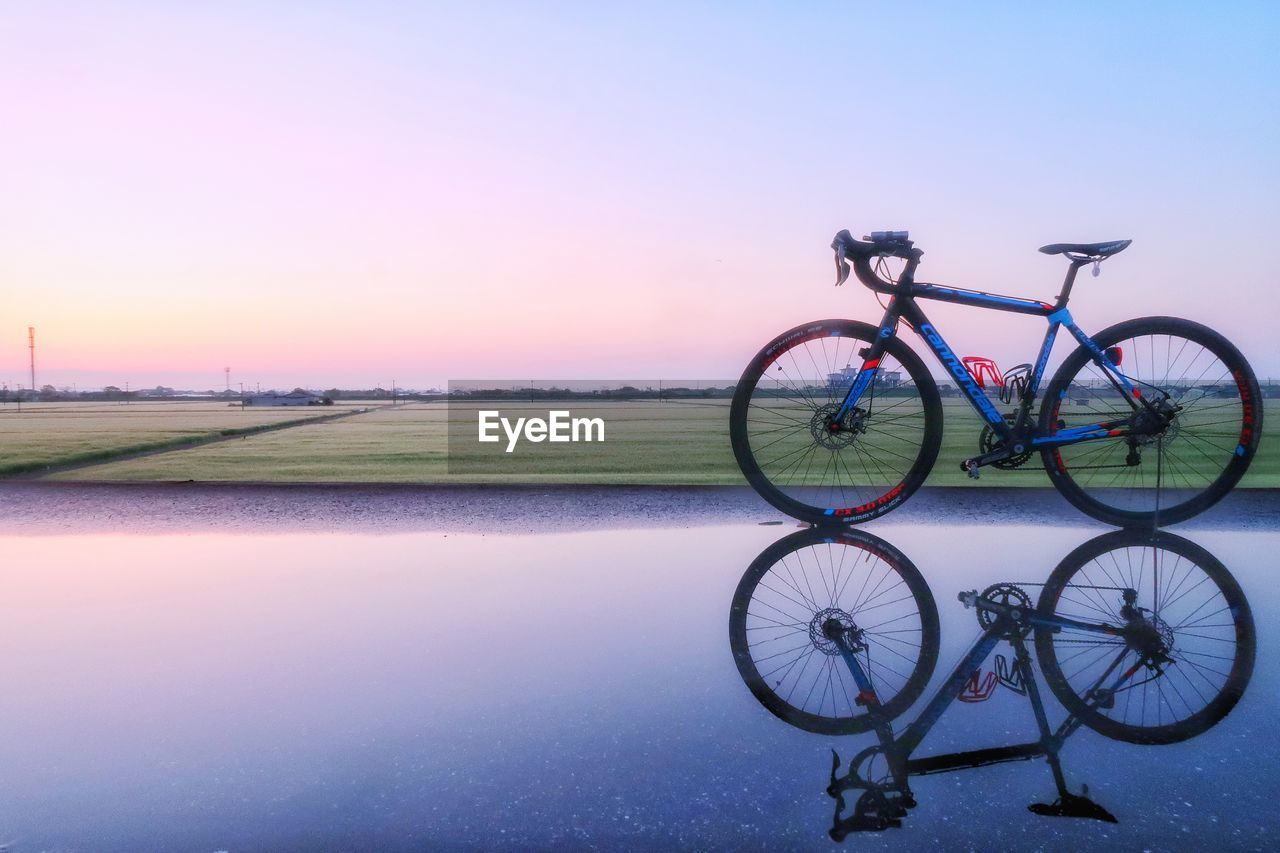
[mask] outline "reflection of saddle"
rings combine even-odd
[[[1045,816],[1078,817],[1113,823],[1117,823],[1118,819],[1100,805],[1094,802],[1086,796],[1063,793],[1061,797],[1052,804],[1036,803],[1028,806],[1028,810],[1036,814]]]

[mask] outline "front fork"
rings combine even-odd
[[[881,360],[886,352],[889,340],[896,334],[898,318],[894,308],[894,300],[891,299],[885,315],[878,328],[876,339],[868,346],[860,350],[859,354],[863,359],[863,363],[855,380],[832,419],[836,423],[842,423],[857,406],[866,390],[871,387]]]
[[[895,743],[892,722],[882,716],[881,703],[872,682],[857,657],[858,647],[851,646],[842,632],[839,636],[830,636],[852,676],[859,691],[855,701],[858,705],[866,707],[873,722],[873,727],[879,739],[882,752],[897,790],[906,796],[910,796],[905,760],[893,747]],[[832,788],[836,788],[838,784],[835,774],[839,764],[837,757],[832,772]],[[857,758],[850,764],[848,777],[856,774],[858,762]]]

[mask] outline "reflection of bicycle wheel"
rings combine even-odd
[[[1121,635],[1113,636],[1077,629],[1036,628],[1036,649],[1048,685],[1068,711],[1102,735],[1135,743],[1171,743],[1197,736],[1225,717],[1240,699],[1252,674],[1255,654],[1255,628],[1249,605],[1235,579],[1217,559],[1196,544],[1172,534],[1117,531],[1086,542],[1066,557],[1047,580],[1038,605],[1039,614],[1120,628]]]
[[[842,627],[883,708],[879,715],[888,720],[907,709],[923,691],[936,663],[939,640],[937,611],[930,590],[916,567],[892,545],[863,531],[816,529],[801,531],[773,544],[756,558],[741,579],[733,599],[729,621],[731,646],[740,675],[757,699],[771,712],[799,728],[822,734],[848,734],[867,730],[871,725],[866,706],[858,702],[859,690],[836,642],[828,638],[833,624]]]

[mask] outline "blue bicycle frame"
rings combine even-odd
[[[839,421],[851,413],[871,387],[888,341],[897,334],[899,320],[906,320],[946,369],[977,413],[1004,442],[1012,442],[1027,429],[1030,409],[1038,393],[1059,328],[1064,326],[1089,353],[1111,383],[1136,411],[1146,403],[1140,392],[1094,340],[1075,324],[1066,306],[1078,270],[1084,261],[1073,261],[1055,304],[913,281],[916,260],[911,260],[896,283],[883,280],[870,271],[866,259],[854,259],[860,279],[872,289],[891,296],[875,343],[865,351],[864,361],[833,420]],[[1045,317],[1049,325],[1025,391],[1015,423],[1011,426],[915,301],[917,297],[997,310]],[[1029,443],[1036,449],[1062,446],[1098,438],[1123,434],[1131,424],[1130,418],[1063,429],[1050,436],[1034,436]]]
[[[1094,624],[999,603],[972,593],[961,594],[961,600],[991,615],[992,621],[917,718],[898,737],[893,735],[889,719],[881,720],[874,725],[897,789],[908,790],[908,777],[1047,755],[1061,792],[1066,790],[1056,755],[1064,740],[1081,725],[1079,718],[1072,714],[1054,732],[1045,714],[1024,634],[1035,627],[1053,630],[1069,628],[1111,637],[1124,636],[1125,630],[1105,624]],[[959,697],[980,666],[1000,641],[1009,640],[1016,654],[1014,667],[1032,705],[1041,739],[1021,744],[918,758],[910,757],[949,705]],[[833,638],[859,690],[859,700],[874,716],[880,704],[872,682],[857,656],[858,652],[842,634]],[[1089,705],[1098,706],[1141,668],[1142,661],[1121,670],[1119,663],[1130,650],[1127,642],[1096,684]]]

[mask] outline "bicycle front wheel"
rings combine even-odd
[[[935,667],[939,644],[939,625],[935,603],[927,583],[909,559],[890,544],[863,531],[815,528],[787,536],[761,553],[744,573],[733,598],[729,621],[731,649],[740,675],[757,700],[774,715],[802,729],[820,734],[850,734],[868,730],[877,720],[889,720],[906,710],[922,693]],[[875,695],[880,708],[874,719],[837,642],[831,638],[831,630],[842,631]]]
[[[1189,320],[1153,316],[1119,323],[1096,336],[1094,341],[1120,359],[1119,369],[1143,398],[1158,405],[1163,399],[1176,408],[1171,423],[1158,434],[1106,437],[1043,451],[1043,462],[1053,484],[1068,501],[1093,518],[1121,526],[1179,522],[1196,515],[1220,500],[1243,476],[1256,452],[1262,426],[1261,392],[1251,367],[1239,351],[1219,333]],[[1063,429],[1130,418],[1135,410],[1082,345],[1064,361],[1047,388],[1041,415],[1041,435],[1051,436]]]
[[[1037,627],[1035,638],[1037,653],[1048,686],[1066,709],[1095,731],[1112,738],[1135,743],[1164,744],[1185,740],[1204,732],[1226,716],[1241,698],[1253,671],[1256,642],[1255,627],[1249,604],[1235,579],[1217,559],[1193,542],[1169,533],[1118,531],[1089,540],[1066,557],[1046,582],[1037,608],[1040,616],[1065,618],[1088,624],[1109,626],[1125,634],[1108,634],[1085,629]]]
[[[845,320],[826,320],[799,326],[781,335],[754,357],[737,386],[730,413],[730,432],[734,454],[747,480],[769,503],[791,516],[813,523],[836,521],[855,523],[878,517],[898,506],[923,483],[937,456],[942,434],[942,409],[937,387],[917,355],[900,338],[890,338],[874,379],[855,409],[833,430],[832,422],[864,361],[861,352],[878,339],[876,326]]]

